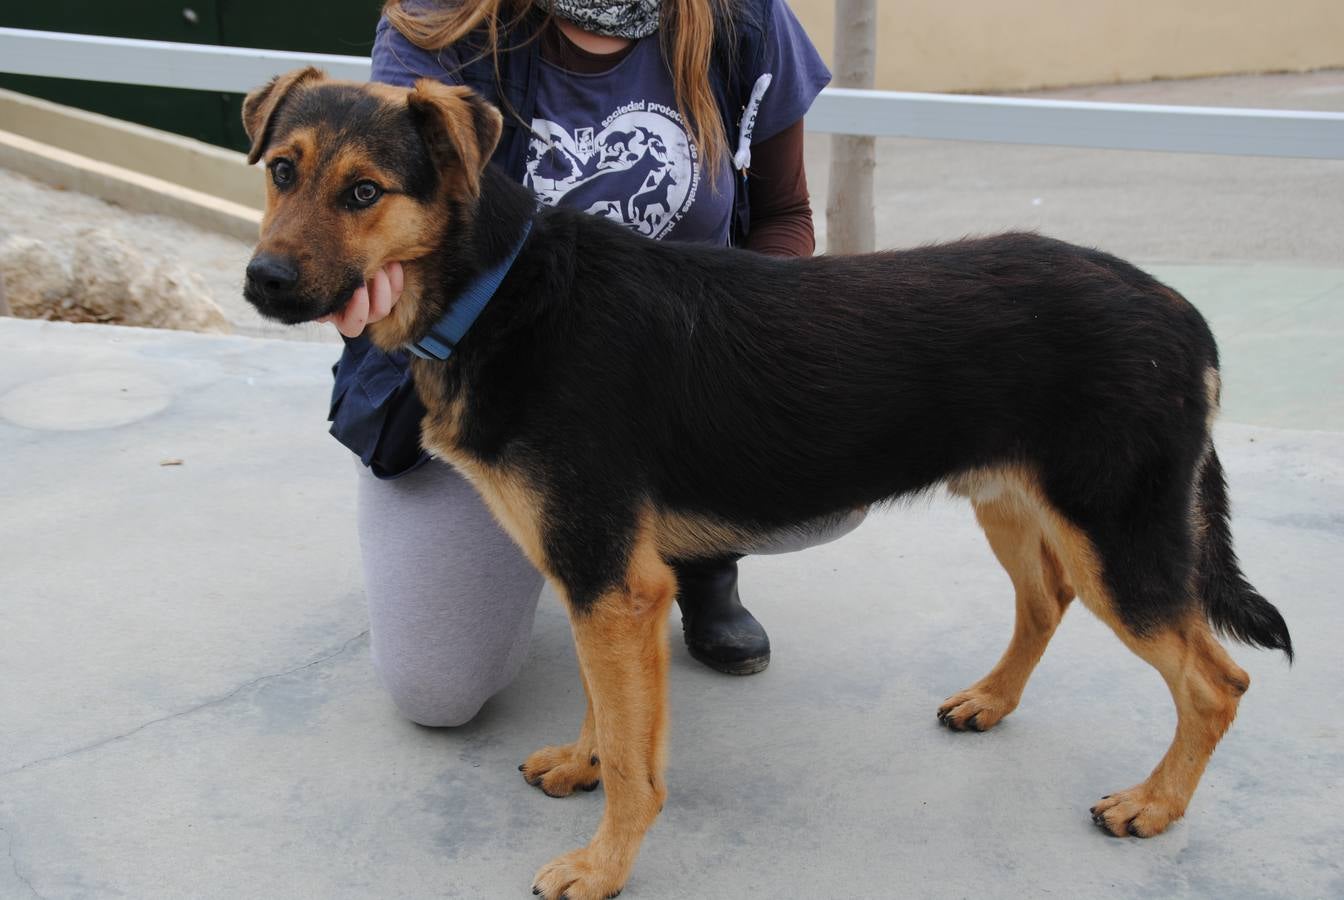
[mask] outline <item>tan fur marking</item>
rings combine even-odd
[[[418,395],[428,411],[422,422],[421,445],[437,457],[453,465],[474,487],[500,524],[539,571],[549,575],[550,570],[545,557],[543,541],[542,505],[540,493],[524,474],[501,466],[488,465],[460,448],[458,438],[467,398],[460,392],[448,396],[435,369],[441,363],[412,360],[412,370]]]
[[[417,330],[420,319],[424,273],[422,268],[414,262],[403,263],[404,282],[402,294],[386,318],[367,326],[366,331],[374,344],[386,352],[406,345],[421,336]]]
[[[1101,578],[1101,568],[1098,555],[1086,535],[1066,519],[1048,500],[1035,472],[1024,466],[1005,466],[999,468],[974,470],[949,478],[948,487],[952,492],[970,498],[979,513],[981,508],[996,508],[991,524],[1004,525],[1002,519],[1015,520],[1018,526],[1035,531],[1062,571],[1062,579],[1093,612],[1113,627],[1120,627],[1120,621]],[[1006,526],[997,530],[1006,534]]]
[[[370,278],[387,262],[418,259],[432,252],[437,230],[444,220],[439,204],[427,206],[400,192],[403,188],[401,173],[384,170],[360,146],[340,146],[331,158],[323,163],[320,172],[312,174],[321,180],[316,187],[317,203],[305,205],[320,207],[324,198],[330,206],[358,181],[371,181],[388,191],[371,208],[339,215],[343,233],[341,246],[334,249],[346,259],[359,261],[365,277]]]
[[[441,364],[414,359],[410,363],[417,392],[428,413],[424,419],[422,431],[422,445],[430,451],[446,458],[457,451],[461,420],[465,413],[466,397],[462,390],[450,396],[436,366]]]
[[[1157,834],[1183,815],[1215,747],[1235,717],[1241,696],[1249,686],[1249,675],[1233,662],[1201,617],[1192,617],[1186,624],[1141,641],[1120,633],[1121,639],[1163,675],[1177,708],[1178,718],[1175,736],[1166,754],[1146,780],[1133,787],[1107,796],[1092,808],[1094,820],[1112,834],[1146,837]]]
[[[960,473],[948,479],[947,488],[951,493],[984,503],[996,501],[1008,494],[1018,503],[1031,501],[1039,504],[1044,502],[1044,495],[1040,488],[1036,473],[1025,466],[1001,466],[996,468],[976,469]]]
[[[1204,373],[1204,377],[1208,409],[1206,420],[1206,431],[1211,436],[1215,421],[1220,411],[1221,380],[1220,374],[1216,368],[1209,366]]]
[[[391,350],[405,345],[418,336],[416,326],[422,311],[420,307],[424,270],[416,261],[432,252],[434,240],[442,226],[443,216],[440,205],[424,206],[407,196],[387,195],[369,211],[361,233],[355,239],[361,245],[355,256],[365,260],[364,269],[367,282],[389,262],[397,261],[403,264],[404,281],[402,293],[386,318],[367,327],[370,339],[383,350]]]
[[[969,473],[954,480],[953,489],[971,495],[994,550],[1018,585],[1032,568],[1032,549],[1039,537],[1041,577],[1036,589],[1026,591],[1029,623],[1023,628],[1023,592],[1019,586],[1019,622],[1008,651],[993,672],[966,693],[994,716],[1010,697],[1019,680],[1024,682],[1053,628],[1049,600],[1053,597],[1062,615],[1064,594],[1075,590],[1085,605],[1109,626],[1130,649],[1160,671],[1170,690],[1178,712],[1177,730],[1169,750],[1147,780],[1135,787],[1108,796],[1092,808],[1095,820],[1113,834],[1147,837],[1159,833],[1183,814],[1217,743],[1230,725],[1249,680],[1213,636],[1207,622],[1196,613],[1184,623],[1147,636],[1136,636],[1124,623],[1104,581],[1098,553],[1087,536],[1048,503],[1038,481],[1026,470],[1010,468]],[[963,701],[953,708],[965,723],[972,714]]]
[[[532,564],[544,573],[549,573],[542,535],[540,496],[523,474],[498,467],[485,465],[469,455],[455,449],[446,454],[436,450],[434,452],[452,464],[477,490],[501,526],[519,546]]]
[[[600,598],[587,612],[570,614],[579,660],[590,691],[607,802],[602,820],[589,846],[554,859],[539,870],[533,883],[548,897],[568,896],[572,900],[600,900],[619,892],[629,874],[644,835],[667,798],[663,777],[666,756],[668,647],[665,634],[667,617],[675,592],[675,578],[654,545],[652,523],[647,519],[631,555],[624,584]]]
[[[442,214],[437,215],[410,197],[398,194],[389,194],[362,216],[360,232],[366,266],[366,275],[371,276],[387,262],[417,260],[433,251],[435,238],[442,221]]]
[[[260,227],[261,244],[258,249],[273,252],[294,252],[302,247],[302,230],[298,227],[305,220],[308,202],[288,202],[268,173],[265,179],[267,199]],[[273,141],[266,155],[267,167],[276,159],[287,158],[293,161],[301,184],[314,176],[316,164],[317,131],[312,128],[303,128],[288,132]]]
[[[1075,593],[1066,581],[1061,565],[1046,540],[1039,507],[1005,482],[996,482],[993,491],[981,491],[981,496],[991,492],[995,500],[974,502],[976,516],[998,560],[1007,571],[1015,588],[1016,616],[1011,642],[1000,660],[986,676],[967,689],[948,698],[939,708],[939,719],[954,730],[986,731],[1017,707],[1026,684]]]
[[[317,148],[319,144],[319,136],[316,128],[308,125],[275,136],[266,153],[266,165],[282,157],[292,160],[302,176],[312,177],[318,159]],[[276,190],[276,185],[268,177],[267,184],[270,190]]]
[[[767,537],[722,521],[689,514],[670,511],[657,511],[654,518],[657,547],[665,559],[688,559],[705,558],[732,552],[744,553],[765,543]]]

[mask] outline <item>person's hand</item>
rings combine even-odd
[[[387,264],[368,282],[356,290],[342,310],[319,318],[318,322],[333,322],[342,335],[351,338],[359,336],[367,325],[385,318],[399,298],[404,287],[404,272],[401,262],[394,261]]]

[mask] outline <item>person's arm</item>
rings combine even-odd
[[[753,146],[747,180],[751,217],[744,247],[757,252],[778,256],[811,256],[815,249],[815,237],[804,163],[804,122],[800,119],[777,134]]]
[[[828,69],[785,0],[757,0],[762,10],[760,40],[755,40],[756,31],[744,29],[740,50],[745,67],[737,80],[746,95],[739,99],[743,107],[755,103],[755,112],[747,138],[750,148],[747,176],[748,223],[743,245],[750,250],[781,256],[810,256],[816,248],[803,159],[803,118],[817,95],[831,79]]]

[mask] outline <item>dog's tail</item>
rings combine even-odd
[[[1291,664],[1293,651],[1288,628],[1279,611],[1248,582],[1241,571],[1231,541],[1227,487],[1223,470],[1215,450],[1210,446],[1199,477],[1197,514],[1203,521],[1198,537],[1197,576],[1198,591],[1208,619],[1218,632],[1245,643],[1283,651]]]

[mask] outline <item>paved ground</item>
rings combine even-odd
[[[555,601],[544,602],[524,674],[465,729],[428,731],[399,719],[371,676],[350,513],[351,463],[321,432],[328,348],[297,343],[0,320],[0,442],[9,475],[1,481],[0,728],[0,897],[523,897],[534,866],[584,840],[598,818],[601,793],[555,802],[523,784],[514,767],[533,747],[571,735],[583,710],[568,629]],[[1087,822],[1086,808],[1102,794],[1139,780],[1165,749],[1174,716],[1161,681],[1082,610],[1071,612],[1016,715],[989,735],[951,735],[933,722],[937,701],[984,674],[1012,627],[1010,590],[961,502],[940,499],[872,517],[854,536],[802,554],[748,561],[743,580],[778,649],[770,670],[749,680],[720,677],[675,654],[670,799],[627,892],[633,897],[1066,895],[1327,897],[1344,892],[1344,826],[1329,808],[1344,774],[1338,653],[1344,630],[1335,599],[1344,531],[1344,434],[1227,426],[1218,434],[1237,503],[1236,533],[1247,571],[1288,616],[1301,652],[1295,668],[1264,652],[1236,651],[1255,682],[1184,823],[1149,843],[1106,839]]]
[[[1011,630],[1011,590],[961,503],[941,498],[874,516],[854,534],[826,548],[744,563],[744,589],[775,639],[776,660],[763,676],[729,680],[674,654],[670,804],[652,832],[625,897],[1067,896],[1330,897],[1344,896],[1344,828],[1330,803],[1344,785],[1338,572],[1344,548],[1344,224],[1344,165],[906,143],[883,150],[884,233],[892,245],[1023,224],[1109,247],[1147,263],[1206,310],[1223,347],[1227,414],[1217,437],[1232,483],[1238,549],[1253,580],[1286,614],[1299,649],[1299,664],[1237,647],[1254,683],[1184,822],[1151,842],[1104,839],[1085,812],[1100,795],[1140,780],[1164,750],[1175,718],[1161,680],[1080,608],[1069,615],[1016,713],[990,735],[954,735],[935,727],[935,705],[985,672]],[[583,711],[568,628],[555,602],[543,602],[527,667],[467,728],[426,730],[400,720],[373,681],[351,519],[351,462],[323,432],[329,345],[0,320],[0,814],[0,897],[523,897],[535,866],[585,840],[599,817],[601,793],[554,802],[522,783],[515,766],[536,745],[569,738]],[[1344,75],[1252,80],[1222,102],[1254,106],[1295,92],[1344,109]],[[1234,87],[1188,82],[1149,86],[1163,102],[1190,102]],[[172,252],[191,253],[196,237],[183,230]],[[25,232],[23,203],[3,227]]]

